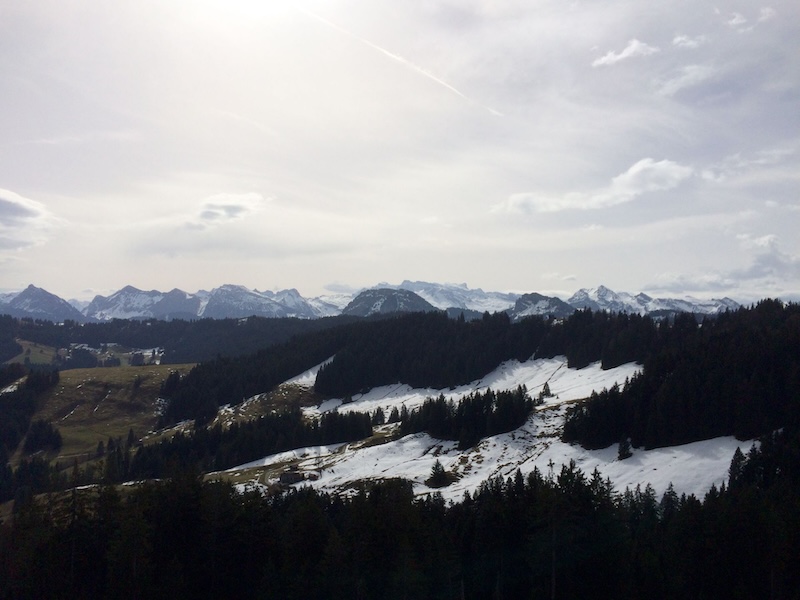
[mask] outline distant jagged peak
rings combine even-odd
[[[112,295],[126,294],[131,293],[140,293],[144,291],[134,286],[129,284],[120,289]]]
[[[165,294],[165,297],[178,297],[191,298],[195,296],[176,287],[171,290]]]
[[[58,296],[31,284],[8,300],[3,311],[17,317],[26,317],[26,316],[60,322],[67,320],[83,321],[84,317],[76,308]]]
[[[524,294],[518,298],[513,308],[508,311],[514,321],[529,316],[544,316],[554,318],[563,318],[568,316],[574,312],[575,308],[557,297],[549,297],[538,293],[534,292],[532,293]]]
[[[213,294],[236,292],[251,294],[260,294],[256,291],[250,289],[243,285],[235,284],[224,284],[212,289],[210,293]]]
[[[641,291],[635,295],[625,292],[616,292],[605,286],[601,285],[595,288],[583,288],[574,293],[566,302],[578,309],[588,308],[592,310],[603,310],[611,312],[620,312],[646,314],[659,312],[664,313],[689,312],[703,314],[716,314],[729,309],[735,309],[741,306],[730,298],[703,300],[687,296],[680,298],[655,298]]]
[[[501,312],[512,308],[519,295],[515,293],[495,292],[486,292],[480,288],[470,289],[466,283],[439,283],[404,280],[400,285],[387,284],[380,284],[371,289],[405,289],[417,294],[438,309],[459,308],[483,312]]]

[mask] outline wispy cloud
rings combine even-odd
[[[304,9],[299,9],[306,15],[348,36],[377,51],[417,73],[442,86],[463,99],[484,109],[496,116],[503,116],[502,113],[471,98],[450,84],[421,67],[399,55],[388,50],[314,13]]]
[[[771,167],[775,165],[779,165],[797,154],[796,148],[788,146],[784,146],[762,150],[751,154],[737,153],[727,157],[722,160],[703,169],[700,176],[709,181],[722,182],[729,178],[750,170]]]
[[[758,22],[764,22],[772,19],[777,15],[777,11],[770,7],[762,7],[759,12]]]
[[[700,35],[695,37],[691,37],[687,35],[677,35],[672,39],[672,44],[677,47],[694,49],[700,47],[708,42],[708,37],[704,35]]]
[[[645,158],[632,165],[629,169],[613,178],[608,186],[590,193],[576,192],[560,196],[548,196],[532,193],[514,194],[505,201],[494,207],[495,212],[539,213],[569,210],[591,210],[605,208],[629,202],[644,194],[673,189],[693,174],[693,168],[667,160],[656,161],[651,158]]]
[[[740,13],[734,12],[726,22],[730,26],[735,28],[739,28],[747,23],[747,19]]]
[[[668,96],[672,96],[684,89],[695,86],[713,77],[716,73],[716,69],[708,65],[688,65],[678,69],[677,74],[671,78],[661,83],[658,91],[661,95]]]
[[[778,12],[772,7],[762,7],[759,11],[758,15],[752,24],[745,16],[737,12],[732,13],[725,23],[739,33],[751,32],[759,25],[775,18]]]
[[[593,67],[613,65],[628,58],[643,56],[648,56],[659,52],[659,48],[651,46],[636,39],[631,39],[623,50],[619,52],[610,51],[605,55],[592,62]]]

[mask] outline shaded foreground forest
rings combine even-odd
[[[595,472],[588,476],[571,464],[559,472],[490,480],[461,502],[448,505],[437,495],[415,500],[410,483],[396,479],[363,486],[347,499],[303,489],[268,498],[254,492],[238,494],[226,483],[203,484],[196,474],[180,471],[167,480],[119,489],[109,486],[68,493],[65,497],[35,502],[29,498],[17,504],[13,521],[0,527],[0,597],[13,598],[381,598],[469,599],[547,597],[567,599],[642,598],[798,598],[800,577],[800,433],[794,425],[763,439],[760,448],[733,457],[729,486],[710,490],[702,500],[668,491],[659,499],[649,487],[617,492]]]

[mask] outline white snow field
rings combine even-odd
[[[603,371],[598,362],[580,370],[568,368],[564,356],[551,359],[505,362],[481,380],[451,390],[417,389],[401,384],[380,387],[353,398],[353,402],[343,405],[341,399],[330,400],[306,411],[311,417],[331,410],[373,412],[380,406],[387,418],[393,408],[405,406],[410,410],[417,408],[429,397],[443,396],[456,400],[476,390],[508,390],[524,384],[532,397],[537,396],[547,381],[552,394],[519,429],[484,439],[471,449],[458,451],[456,442],[439,440],[423,433],[380,444],[354,443],[299,449],[270,456],[229,470],[239,472],[252,468],[294,464],[310,478],[302,484],[327,492],[345,492],[360,481],[400,477],[412,481],[416,495],[424,495],[439,491],[447,500],[460,501],[466,492],[472,493],[487,479],[498,476],[512,477],[518,468],[525,475],[537,468],[546,475],[552,471],[556,476],[563,465],[573,460],[588,477],[596,467],[604,478],[608,476],[619,493],[629,487],[652,485],[659,498],[671,483],[678,494],[694,494],[701,497],[713,486],[726,482],[730,461],[737,446],[745,453],[753,443],[725,437],[674,447],[649,450],[633,449],[633,456],[621,461],[617,459],[617,444],[605,449],[592,451],[559,441],[567,405],[615,384],[621,385],[641,368],[633,363]],[[434,490],[424,485],[436,460],[459,477],[452,485]],[[317,367],[286,382],[298,385],[313,385]],[[396,425],[376,427],[376,432],[390,434]],[[241,487],[265,485],[266,481],[254,482]]]

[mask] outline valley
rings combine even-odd
[[[0,573],[0,590],[10,597],[103,596],[122,587],[145,596],[217,597],[221,595],[344,598],[360,586],[368,598],[392,597],[475,598],[541,596],[557,581],[564,597],[655,598],[682,596],[735,597],[741,588],[759,598],[774,585],[790,590],[797,581],[798,414],[800,318],[794,305],[766,299],[753,307],[701,318],[687,312],[664,318],[584,309],[562,318],[494,313],[473,320],[431,311],[320,320],[248,319],[188,322],[126,321],[92,324],[4,321],[6,337],[24,349],[20,355],[64,356],[64,371],[53,370],[46,360],[0,366],[0,421],[5,465],[0,474]],[[99,357],[113,347],[150,360],[115,367]],[[231,350],[194,362],[168,364],[179,351],[195,357],[215,347]],[[67,356],[96,363],[94,368],[71,368]],[[760,558],[747,555],[753,544],[769,549]],[[733,569],[746,554],[751,567]],[[75,574],[64,584],[56,574]],[[255,572],[258,584],[244,583]]]

